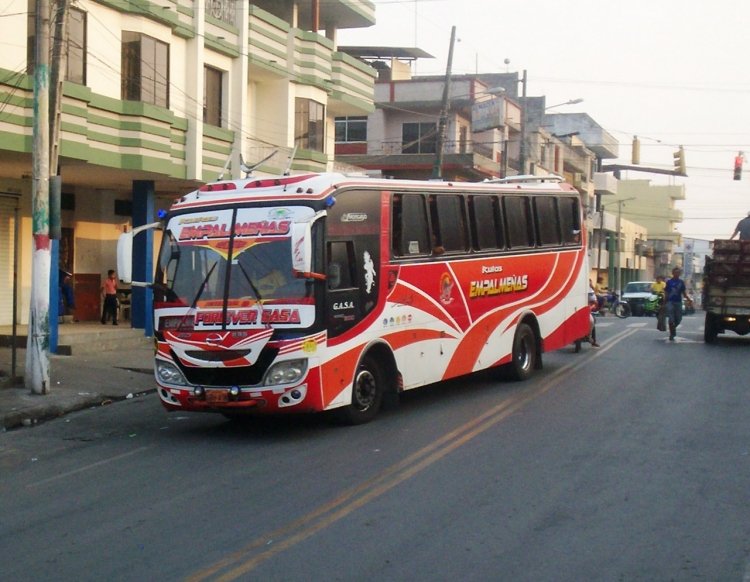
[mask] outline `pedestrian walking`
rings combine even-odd
[[[105,324],[110,315],[114,326],[118,326],[117,315],[117,280],[115,270],[110,269],[108,272],[108,276],[105,280],[101,288],[103,304],[101,320],[101,324]]]
[[[680,324],[682,317],[682,301],[683,297],[688,301],[692,300],[687,294],[685,282],[680,278],[682,272],[679,267],[675,267],[672,271],[672,277],[666,281],[665,289],[666,309],[666,315],[668,319],[669,333],[669,340],[674,341],[676,334],[676,329]]]

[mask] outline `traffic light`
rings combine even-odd
[[[634,165],[639,165],[640,161],[640,142],[636,135],[635,137],[634,135],[632,143],[631,158],[631,163]]]
[[[686,176],[686,170],[685,155],[683,146],[679,146],[679,149],[673,154],[674,160],[674,169],[675,175]]]
[[[744,154],[741,150],[736,157],[735,155],[734,164],[734,180],[737,181],[741,180],[742,169],[744,162]]]

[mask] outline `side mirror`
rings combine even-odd
[[[297,277],[309,278],[321,280],[326,280],[326,274],[312,272],[312,225],[320,218],[326,215],[326,210],[319,212],[308,221],[296,223],[292,223],[291,234],[291,242],[292,268]]]
[[[148,230],[162,228],[162,222],[156,222],[134,228],[132,231],[120,234],[117,244],[117,270],[120,280],[125,284],[131,284],[137,286],[147,286],[146,283],[132,281],[133,242],[133,237],[139,233]]]
[[[311,271],[312,260],[311,221],[300,223],[293,223],[291,232],[292,238],[291,242],[292,264],[293,269],[297,272],[306,274]]]
[[[121,234],[117,243],[117,272],[121,281],[125,284],[132,284],[132,259],[133,231]]]

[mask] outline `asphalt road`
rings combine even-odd
[[[712,346],[702,344],[702,317],[686,317],[674,344],[656,330],[653,318],[605,319],[597,327],[602,348],[546,354],[544,370],[526,383],[499,382],[491,373],[444,383],[405,395],[400,406],[363,427],[337,427],[318,417],[237,425],[215,415],[166,414],[154,395],[78,413],[35,427],[0,434],[0,579],[5,580],[664,580],[750,580],[750,339],[728,335]]]

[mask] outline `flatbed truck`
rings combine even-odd
[[[718,239],[713,242],[713,255],[706,258],[702,295],[702,303],[705,315],[704,339],[706,343],[714,343],[719,333],[732,331],[742,336],[750,333],[750,241]]]

